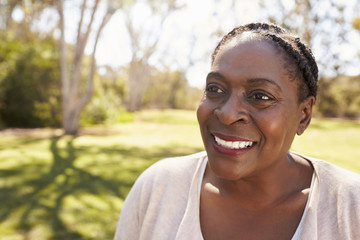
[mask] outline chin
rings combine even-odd
[[[208,161],[211,172],[217,177],[223,179],[233,181],[249,176],[249,174],[251,171],[249,167],[246,163],[242,163],[234,161],[229,159],[211,156],[208,156]]]

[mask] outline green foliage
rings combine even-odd
[[[356,118],[360,117],[360,76],[351,77],[341,76],[336,78],[324,78],[320,80],[319,85],[318,101],[316,109],[322,116],[329,117],[339,117]]]
[[[9,127],[33,127],[60,126],[61,122],[60,92],[58,60],[55,43],[52,39],[36,40],[25,42],[21,42],[17,40],[5,38],[5,40],[0,42],[1,57],[0,66],[1,71],[0,80],[0,87],[1,91],[0,96],[0,115],[4,126]]]
[[[134,113],[126,112],[122,106],[114,104],[117,99],[112,95],[107,95],[100,97],[94,97],[88,105],[84,111],[81,117],[81,125],[84,126],[98,125],[103,124],[107,125],[111,124],[131,122],[135,120]],[[115,101],[112,101],[113,98]]]
[[[125,111],[122,105],[124,99],[125,91],[125,79],[107,75],[98,75],[94,80],[95,88],[95,92],[94,96],[82,114],[81,119],[81,125],[84,126],[104,124],[114,124],[119,123],[130,122],[134,120],[134,115],[131,113]]]
[[[352,23],[353,28],[359,31],[360,31],[360,16],[359,18],[355,18]]]
[[[120,114],[117,115],[116,122],[119,123],[126,123],[133,122],[136,118],[134,114],[135,113],[128,112],[124,110],[125,111],[120,111]]]
[[[101,124],[105,122],[105,121],[108,117],[108,108],[102,102],[103,99],[99,98],[94,98],[96,99],[92,99],[91,103],[86,107],[86,111],[82,113],[82,125],[88,125]]]
[[[150,87],[148,87],[144,95],[143,102],[143,108],[168,109],[168,108],[175,109],[189,109],[194,110],[197,106],[199,102],[202,95],[202,91],[196,88],[193,88],[188,85],[187,80],[182,72],[177,71],[173,72],[168,71],[162,72],[154,70],[156,72],[152,78]]]

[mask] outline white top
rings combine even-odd
[[[201,185],[207,161],[207,157],[205,152],[183,157],[165,159],[156,163],[146,170],[137,180],[124,203],[114,240],[147,240],[151,239],[162,240],[174,239],[179,240],[202,240],[199,213]],[[360,175],[353,173],[321,160],[305,157],[315,167],[308,199],[301,221],[292,239],[305,239],[309,240],[316,239],[337,240],[360,239]]]

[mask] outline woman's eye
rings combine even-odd
[[[211,93],[220,94],[224,93],[224,90],[223,90],[218,86],[214,84],[211,84],[206,87],[206,92]]]
[[[274,99],[274,98],[269,96],[269,95],[262,93],[255,93],[251,95],[250,98],[256,100],[265,101],[269,101]]]

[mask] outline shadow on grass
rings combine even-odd
[[[191,153],[201,150],[199,149],[166,147],[154,149],[146,149],[130,147],[119,148],[111,147],[74,147],[72,139],[62,139],[57,137],[50,139],[50,149],[53,159],[52,165],[40,164],[23,165],[7,170],[0,170],[0,177],[6,180],[0,190],[0,223],[12,219],[16,219],[18,232],[25,239],[34,239],[34,235],[39,227],[46,226],[49,231],[43,236],[36,235],[38,239],[111,239],[115,230],[116,222],[120,212],[119,206],[114,203],[113,199],[124,200],[135,180],[144,169],[161,158]],[[101,206],[101,208],[86,199],[84,195],[95,197]],[[105,156],[106,160],[98,160],[101,155]],[[84,155],[86,160],[78,161],[81,156],[84,160]],[[69,198],[74,204],[68,204]],[[84,235],[84,230],[91,233]]]

